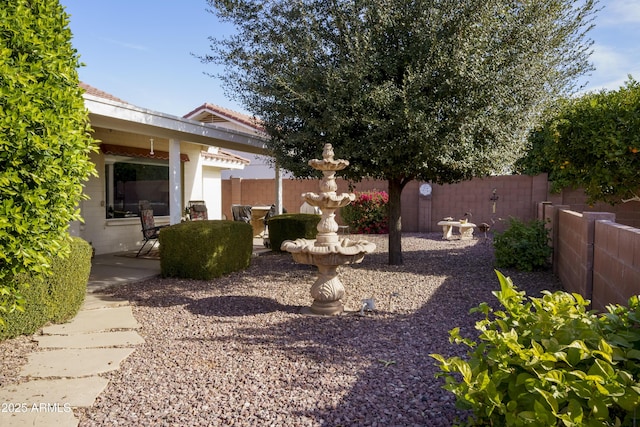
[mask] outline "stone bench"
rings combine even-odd
[[[443,232],[443,239],[451,240],[453,237],[453,227],[457,227],[459,231],[461,240],[469,240],[473,238],[473,233],[476,226],[475,224],[468,222],[452,221],[444,220],[437,223],[438,226],[442,226]]]

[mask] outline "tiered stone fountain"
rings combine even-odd
[[[313,302],[309,309],[312,314],[327,315],[335,315],[340,314],[345,310],[341,300],[346,290],[338,277],[337,266],[358,263],[363,260],[365,254],[374,252],[376,245],[365,240],[353,241],[346,237],[340,238],[337,233],[338,225],[335,219],[335,210],[345,206],[355,200],[355,194],[349,193],[336,194],[337,186],[335,179],[335,172],[346,168],[350,163],[346,160],[334,160],[334,153],[331,144],[325,144],[323,151],[323,160],[314,159],[309,161],[309,165],[315,169],[322,171],[323,177],[320,183],[320,194],[310,193],[305,193],[301,196],[309,205],[319,207],[322,212],[321,219],[317,227],[318,232],[316,240],[300,239],[284,241],[281,246],[281,250],[290,252],[297,263],[316,265],[318,269],[318,276],[311,288]]]

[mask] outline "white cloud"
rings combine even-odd
[[[638,55],[633,53],[629,47],[600,44],[596,43],[593,47],[594,51],[591,56],[591,60],[595,68],[590,75],[580,80],[589,82],[586,91],[597,91],[601,89],[615,90],[621,87],[628,79],[630,73],[636,80],[640,80],[640,63],[638,60]]]
[[[599,14],[601,18],[599,20],[601,24],[609,26],[615,26],[623,24],[636,24],[640,23],[640,1],[636,0],[606,0],[603,10]]]

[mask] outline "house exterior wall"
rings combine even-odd
[[[98,177],[92,176],[85,185],[85,194],[90,198],[80,203],[81,214],[84,221],[78,226],[79,236],[92,244],[97,254],[112,253],[137,249],[142,243],[141,223],[139,218],[120,218],[106,219],[105,178],[104,174],[105,168],[104,155],[100,153],[91,153],[91,159],[96,166]],[[169,217],[156,217],[156,225],[169,224]]]
[[[208,214],[208,219],[222,219],[222,208],[221,202],[222,198],[221,193],[221,173],[220,169],[207,166],[203,168],[203,175],[202,190],[203,188],[202,198],[206,203]]]
[[[85,194],[90,198],[79,203],[83,222],[75,222],[70,225],[71,234],[79,236],[92,244],[97,254],[111,253],[136,250],[142,245],[141,223],[139,218],[106,218],[105,169],[105,156],[100,152],[91,154],[91,160],[95,165],[99,176],[92,176],[85,184]],[[210,166],[203,166],[200,154],[202,145],[182,142],[181,153],[189,156],[190,162],[182,162],[183,192],[183,207],[186,207],[189,200],[206,200],[209,219],[221,219],[221,169]],[[149,138],[97,128],[93,137],[105,143],[144,148],[150,148]],[[154,150],[168,150],[168,141],[154,141]],[[169,225],[169,216],[155,216],[156,225]]]

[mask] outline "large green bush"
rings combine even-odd
[[[372,190],[374,191],[358,192],[355,193],[356,197],[355,201],[346,206],[341,209],[341,217],[350,228],[351,232],[359,234],[385,234],[389,232],[388,221],[389,216],[388,209],[388,194],[383,191]]]
[[[588,93],[578,98],[561,101],[557,112],[532,131],[529,137],[530,151],[517,165],[518,171],[531,174],[547,172],[555,192],[567,187],[582,188],[589,197],[590,202],[603,201],[613,204],[632,198],[637,195],[640,188],[640,141],[637,136],[640,132],[640,115],[637,110],[640,103],[640,83],[629,77],[628,81],[617,90],[603,91],[596,93]]]
[[[251,225],[243,222],[222,220],[208,220],[204,221],[188,221],[161,229],[159,236],[161,273],[163,277],[176,277],[209,280],[229,273],[247,268],[250,264],[253,248],[253,231]]]
[[[75,236],[71,240],[70,254],[52,258],[51,275],[31,277],[27,275],[17,280],[16,288],[25,298],[25,302],[21,309],[0,313],[0,318],[4,320],[4,325],[0,325],[0,340],[14,337],[20,335],[30,335],[49,321],[57,323],[62,323],[74,317],[80,309],[86,294],[86,288],[90,273],[92,249],[89,243]]]
[[[522,271],[530,271],[547,266],[552,253],[552,249],[549,244],[549,231],[545,226],[545,222],[538,220],[534,220],[527,223],[513,217],[509,219],[508,229],[501,233],[495,233],[493,244],[495,252],[496,266],[499,268],[506,268],[513,267]]]
[[[18,279],[35,278],[50,271],[52,259],[59,254],[69,254],[68,226],[70,221],[79,219],[78,203],[83,197],[83,182],[95,169],[88,156],[93,147],[89,124],[76,69],[80,65],[77,52],[71,45],[72,35],[68,26],[68,16],[57,0],[16,0],[0,2],[0,295],[3,295],[0,311],[10,311],[23,300],[19,295],[24,286]]]
[[[607,314],[598,315],[587,310],[588,302],[578,295],[564,292],[543,292],[542,298],[526,298],[525,293],[517,290],[509,279],[499,273],[500,291],[493,292],[504,309],[495,312],[484,302],[471,311],[486,316],[475,324],[480,333],[478,342],[461,336],[458,327],[450,331],[450,340],[457,344],[464,344],[470,348],[467,359],[456,357],[446,358],[438,354],[430,355],[438,361],[441,372],[436,375],[445,379],[445,388],[455,394],[458,408],[471,410],[473,415],[467,421],[466,425],[515,426],[599,426],[635,425],[640,419],[640,305],[637,297],[631,298],[628,307],[609,307]]]
[[[281,246],[284,241],[289,240],[295,240],[299,238],[310,239],[316,239],[318,231],[317,227],[321,218],[321,215],[311,214],[291,213],[293,214],[284,214],[275,216],[269,219],[268,223],[269,237],[271,249],[276,252],[281,252]]]

